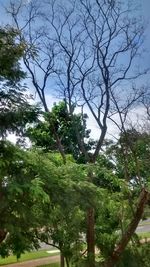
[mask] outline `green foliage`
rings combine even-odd
[[[131,246],[131,245],[127,247],[127,248],[123,254],[121,258],[120,264],[119,262],[117,265],[117,267],[127,267],[125,266],[132,267],[137,267],[141,266],[145,267],[149,267],[150,259],[150,244],[148,243],[143,244],[138,246],[137,245]]]
[[[82,249],[83,243],[82,233],[85,231],[85,212],[88,205],[95,203],[96,187],[86,181],[86,168],[73,162],[69,159],[66,166],[64,166],[56,153],[56,160],[54,155],[36,151],[25,151],[5,141],[1,141],[1,150],[0,172],[1,188],[0,192],[2,196],[1,201],[0,213],[3,214],[0,221],[2,229],[5,229],[9,234],[0,247],[0,252],[3,257],[10,251],[14,253],[19,257],[21,253],[34,247],[38,248],[39,239],[48,242],[52,239],[55,246],[60,247],[62,251],[67,258],[76,260],[79,256]]]
[[[149,167],[150,149],[149,150],[150,144],[150,136],[148,133],[144,132],[141,133],[134,129],[130,129],[126,133],[121,135],[118,144],[117,144],[113,147],[114,153],[115,158],[116,157],[117,161],[118,175],[122,177],[124,177],[125,168],[129,176],[129,180],[132,180],[133,184],[138,184],[142,183],[146,185],[148,181],[150,171]],[[125,162],[126,162],[126,166],[125,167]]]
[[[5,229],[7,233],[7,237],[0,246],[0,254],[3,256],[7,255],[9,251],[13,251],[18,257],[26,250],[32,249],[33,247],[38,248],[38,241],[32,236],[31,229],[39,225],[39,221],[41,214],[38,210],[39,206],[42,210],[42,206],[45,203],[49,203],[49,196],[44,192],[43,185],[42,181],[40,181],[41,173],[39,167],[38,155],[33,153],[24,151],[18,147],[13,145],[10,143],[5,141],[1,141],[0,144],[0,210],[0,221],[1,229]]]
[[[96,214],[96,230],[95,228],[96,234],[96,244],[99,249],[100,249],[101,253],[101,257],[103,256],[105,259],[113,249],[117,240],[118,240],[120,230],[121,210],[121,204],[122,198],[120,193],[111,193],[107,190],[103,191],[103,200],[97,205]]]
[[[85,211],[81,207],[81,202],[80,204],[81,197],[84,204],[84,200],[80,192],[76,190],[76,187],[80,188],[79,180],[85,179],[85,176],[81,164],[79,167],[77,164],[70,162],[66,166],[62,165],[55,167],[55,178],[50,185],[50,178],[48,175],[47,177],[43,175],[43,178],[45,186],[45,190],[49,196],[50,200],[51,200],[50,204],[44,206],[43,211],[44,217],[44,223],[45,227],[40,231],[38,233],[39,238],[43,241],[49,242],[53,242],[54,245],[58,246],[63,253],[69,260],[75,257],[75,250],[77,256],[82,248],[83,242],[82,238],[82,234],[85,217]]]
[[[39,108],[29,104],[28,101],[29,97],[26,93],[26,87],[21,85],[19,82],[21,79],[25,77],[25,73],[21,70],[19,61],[23,55],[24,49],[23,44],[16,42],[17,35],[17,31],[11,28],[3,28],[5,29],[0,28],[0,137],[5,138],[8,133],[15,133],[18,135],[22,135],[27,123],[30,123],[37,120],[37,117],[39,112]]]
[[[10,90],[6,93],[5,91],[5,93],[1,91],[0,93],[1,97],[0,106],[0,127],[1,125],[0,132],[0,136],[5,137],[9,134],[11,133],[15,133],[19,136],[24,135],[25,130],[27,125],[32,122],[37,120],[39,111],[39,107],[29,105],[25,98],[24,97],[23,93],[18,92],[14,90]],[[13,99],[13,95],[14,97],[16,99]]]
[[[23,54],[24,48],[23,44],[21,43],[17,43],[16,41],[17,33],[18,35],[17,31],[12,28],[7,28],[0,28],[0,80],[7,79],[12,82],[20,80],[20,78],[26,77],[23,71],[21,71],[19,61]]]
[[[51,112],[42,114],[44,115],[44,121],[40,122],[33,127],[29,129],[27,135],[35,145],[41,148],[45,151],[57,151],[58,149],[54,132],[56,132],[61,139],[61,142],[64,148],[66,154],[70,154],[73,155],[74,159],[83,164],[85,161],[84,157],[81,152],[79,146],[76,131],[82,140],[88,140],[85,144],[86,150],[89,152],[95,144],[95,142],[89,139],[89,135],[90,131],[86,129],[86,122],[87,116],[85,113],[84,115],[78,114],[70,115],[67,110],[67,106],[66,106],[65,102],[60,102],[59,104],[55,104]]]
[[[17,32],[10,28],[0,29],[0,140],[0,217],[0,254],[5,257],[11,251],[15,253],[18,258],[25,249],[31,249],[38,246],[38,243],[29,236],[30,228],[38,224],[37,223],[36,217],[33,211],[35,205],[35,201],[42,195],[41,199],[43,199],[42,189],[42,185],[40,185],[36,179],[34,183],[31,181],[36,178],[32,170],[26,166],[29,165],[29,155],[24,151],[4,140],[6,139],[8,133],[15,133],[21,136],[26,126],[26,124],[31,122],[37,118],[37,109],[33,106],[29,105],[27,98],[25,95],[25,88],[20,85],[19,82],[25,76],[20,67],[19,60],[20,60],[24,50],[22,44],[16,42]]]

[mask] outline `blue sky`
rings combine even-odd
[[[132,2],[139,3],[139,11],[137,12],[137,16],[140,15],[144,17],[146,30],[145,31],[145,48],[147,51],[145,59],[144,57],[144,62],[145,66],[149,66],[150,64],[150,0],[134,0],[130,2]],[[0,22],[1,26],[3,26],[7,24],[11,24],[11,19],[9,15],[6,12],[4,7],[8,8],[7,7],[9,6],[10,0],[0,0],[0,10],[1,10],[0,14],[1,14],[0,18]],[[31,0],[22,0],[25,2],[29,2]],[[18,2],[18,0],[14,0],[14,2]],[[126,2],[126,0],[123,1]],[[142,63],[143,65],[143,62]]]
[[[137,17],[140,15],[144,18],[145,22],[145,42],[144,47],[146,50],[146,56],[141,58],[141,62],[138,63],[144,65],[149,68],[150,64],[150,0],[132,0],[131,2],[139,3],[138,8],[139,6],[139,9],[137,13]],[[0,8],[1,12],[0,21],[1,26],[3,26],[11,23],[12,22],[10,17],[6,12],[4,7],[8,8],[7,7],[9,6],[10,0],[0,0]],[[29,0],[23,0],[21,1],[27,2],[31,1]],[[14,2],[18,2],[18,0],[13,0]],[[126,3],[126,0],[123,1]]]
[[[139,2],[139,11],[137,12],[137,16],[141,15],[142,16],[144,17],[146,24],[145,22],[146,27],[145,34],[145,44],[144,46],[147,51],[146,54],[146,56],[140,60],[139,64],[145,65],[146,67],[150,66],[150,0],[142,0],[136,1],[138,0],[132,0],[136,3]],[[1,13],[0,20],[1,26],[4,26],[8,24],[11,24],[11,20],[9,16],[6,12],[4,8],[4,6],[7,7],[9,6],[9,0],[0,0],[0,7]],[[94,129],[94,133],[96,137],[98,131],[92,117],[91,118],[90,116],[89,121],[90,128],[96,129],[96,132]],[[50,104],[54,102],[55,100],[55,99],[52,95],[48,94],[47,97]],[[135,121],[136,120],[136,116],[137,115],[133,114],[132,115]],[[138,112],[139,114],[143,112],[140,109]],[[30,83],[29,85],[30,89],[32,87]],[[113,126],[111,124],[110,126],[111,130]],[[115,128],[111,131],[115,132]],[[22,0],[25,1],[30,1],[28,0]],[[124,0],[125,2],[127,1],[125,0]],[[17,0],[16,1],[17,3]],[[149,80],[150,82],[150,79]]]

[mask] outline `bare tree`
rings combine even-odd
[[[24,62],[36,90],[46,112],[49,111],[46,98],[47,94],[53,93],[54,90],[64,99],[68,108],[68,112],[73,119],[75,105],[88,109],[99,128],[99,138],[94,152],[89,154],[86,149],[84,138],[79,133],[77,126],[74,126],[80,150],[85,155],[86,161],[95,164],[107,132],[107,121],[110,119],[119,125],[121,131],[125,130],[125,121],[129,110],[144,93],[140,90],[135,90],[136,87],[131,84],[132,82],[136,83],[141,75],[146,74],[148,70],[138,66],[138,56],[142,53],[144,28],[142,23],[134,16],[134,12],[129,8],[128,3],[124,3],[120,1],[90,0],[70,1],[48,0],[38,4],[34,1],[24,5],[22,0],[18,4],[11,2],[9,11],[18,30],[21,40],[24,40],[25,47]],[[94,267],[95,263],[95,257],[94,208],[92,207],[88,210],[87,217],[87,248],[89,263],[89,267]],[[105,266],[113,266],[126,246],[132,234],[136,229],[137,223],[133,223],[125,242],[123,238],[120,242],[122,249],[111,265],[110,261],[106,261]],[[61,142],[61,138],[53,127],[53,133],[65,164],[65,154]],[[27,15],[24,23],[19,18],[21,13]],[[93,179],[93,174],[89,172],[88,179],[90,183]],[[114,117],[117,113],[121,123],[116,122]],[[147,190],[141,192],[142,197],[145,191],[144,199],[147,199]],[[141,196],[141,202],[145,204]],[[141,208],[141,213],[139,217],[141,216],[143,209]]]

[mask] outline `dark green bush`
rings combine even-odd
[[[150,265],[150,243],[146,243],[138,246],[131,246],[126,249],[122,257],[121,258],[120,262],[115,266],[118,267],[149,267]]]

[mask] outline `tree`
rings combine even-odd
[[[27,132],[27,136],[32,140],[36,147],[39,147],[45,151],[58,151],[58,147],[54,136],[52,130],[52,124],[57,134],[61,140],[62,145],[66,154],[71,154],[78,163],[86,163],[85,156],[80,150],[78,144],[77,136],[76,136],[74,128],[77,127],[78,133],[82,136],[82,140],[86,140],[86,149],[89,154],[96,143],[95,141],[89,138],[90,130],[87,130],[86,126],[87,114],[75,114],[71,117],[68,112],[65,102],[60,102],[59,104],[55,104],[50,113],[44,113],[44,121],[35,124],[35,126],[30,127]]]
[[[18,32],[12,28],[0,28],[0,55],[1,53],[0,60],[0,125],[1,127],[0,132],[0,136],[4,138],[6,137],[8,133],[17,133],[18,135],[22,133],[24,128],[26,124],[31,122],[37,119],[38,108],[30,105],[28,101],[30,97],[26,93],[26,87],[20,84],[21,78],[25,78],[25,73],[21,70],[19,61],[23,55],[23,43],[17,43],[16,40]]]
[[[10,27],[6,27],[4,28],[0,28],[0,79],[1,83],[5,78],[13,83],[20,80],[21,78],[25,77],[25,73],[21,70],[19,61],[23,54],[24,46],[23,48],[23,43],[16,43],[15,40],[18,34],[18,32],[14,29]]]
[[[36,210],[39,203],[50,201],[48,197],[42,188],[43,188],[43,184],[38,177],[39,173],[38,168],[38,161],[36,155],[33,153],[24,151],[18,147],[6,141],[1,141],[0,144],[1,157],[0,166],[0,210],[1,217],[0,221],[1,229],[1,233],[0,254],[4,256],[8,255],[11,251],[19,257],[24,251],[39,247],[38,243],[33,237],[32,239],[31,229],[39,226],[39,214]]]
[[[48,159],[47,163],[53,162],[53,166],[55,169],[55,180],[54,178],[51,184],[50,177],[47,173],[47,176],[43,176],[44,188],[46,192],[51,200],[51,202],[44,206],[43,211],[43,220],[40,229],[37,229],[36,235],[41,241],[51,245],[59,249],[61,254],[61,266],[64,266],[64,262],[63,258],[65,258],[68,267],[71,261],[79,260],[80,251],[83,247],[83,240],[82,235],[84,230],[85,220],[85,215],[84,200],[81,193],[87,190],[87,192],[91,190],[83,184],[86,178],[83,168],[83,166],[79,166],[68,159],[67,162],[67,166],[64,167],[63,163],[60,159],[57,154],[52,153],[52,154],[47,153],[43,156]]]
[[[33,84],[36,90],[46,112],[49,111],[46,99],[47,88],[52,84],[65,101],[70,117],[73,118],[75,104],[83,108],[86,107],[90,111],[98,126],[100,134],[93,153],[89,154],[86,149],[86,144],[76,126],[74,126],[74,131],[78,142],[78,146],[81,152],[85,156],[86,162],[95,164],[96,162],[107,132],[107,121],[110,119],[115,122],[113,115],[118,114],[121,122],[121,126],[124,125],[127,113],[132,106],[142,96],[143,92],[131,86],[130,81],[135,81],[142,75],[148,71],[142,67],[135,72],[135,64],[142,50],[143,38],[144,29],[138,18],[135,18],[127,4],[123,5],[123,2],[117,1],[90,0],[86,1],[82,0],[77,6],[76,1],[67,2],[52,1],[37,5],[32,1],[27,5],[22,6],[20,3],[16,6],[11,1],[11,9],[9,10],[14,20],[15,25],[20,34],[20,40],[25,43],[24,63],[32,79]],[[94,210],[92,206],[88,209],[87,232],[89,267],[94,267],[94,248],[95,244],[94,223]],[[60,138],[53,124],[51,130],[63,159],[64,163],[66,162],[65,152]],[[28,10],[29,18],[22,27],[19,23],[19,14]],[[93,183],[93,172],[88,173],[89,183]],[[41,73],[41,81],[37,80],[38,73]],[[35,22],[38,18],[38,29]],[[128,86],[128,95],[125,93]],[[43,19],[45,28],[42,26]],[[129,83],[126,86],[125,82]]]
[[[123,225],[123,233],[122,237],[119,242],[116,243],[114,251],[113,250],[105,264],[108,266],[114,266],[114,262],[116,262],[116,258],[119,258],[124,249],[135,230],[141,218],[143,217],[145,208],[149,202],[150,193],[149,192],[149,167],[147,166],[149,155],[149,135],[146,133],[139,133],[136,129],[128,129],[125,133],[121,134],[118,144],[113,145],[111,149],[112,157],[116,162],[116,172],[120,178],[124,180],[128,187],[128,189],[123,198],[127,200],[128,210],[126,206],[126,208],[129,212],[130,223],[127,225],[123,218],[122,224]],[[137,198],[140,193],[140,198],[137,204]]]
[[[33,177],[27,177],[24,172],[26,167],[25,152],[21,150],[16,146],[14,146],[7,141],[7,137],[8,133],[14,133],[18,135],[22,135],[27,123],[31,122],[37,118],[37,108],[36,108],[28,103],[27,94],[26,97],[24,88],[20,83],[21,79],[25,77],[25,73],[21,70],[19,62],[23,53],[23,45],[16,42],[17,31],[11,28],[1,28],[0,31],[0,140],[0,173],[0,211],[1,215],[0,226],[0,252],[2,256],[7,255],[11,249],[19,256],[22,251],[26,248],[27,249],[33,247],[32,244],[27,243],[27,233],[31,226],[29,223],[29,214],[28,209],[31,204],[31,191],[33,188],[32,181]]]

